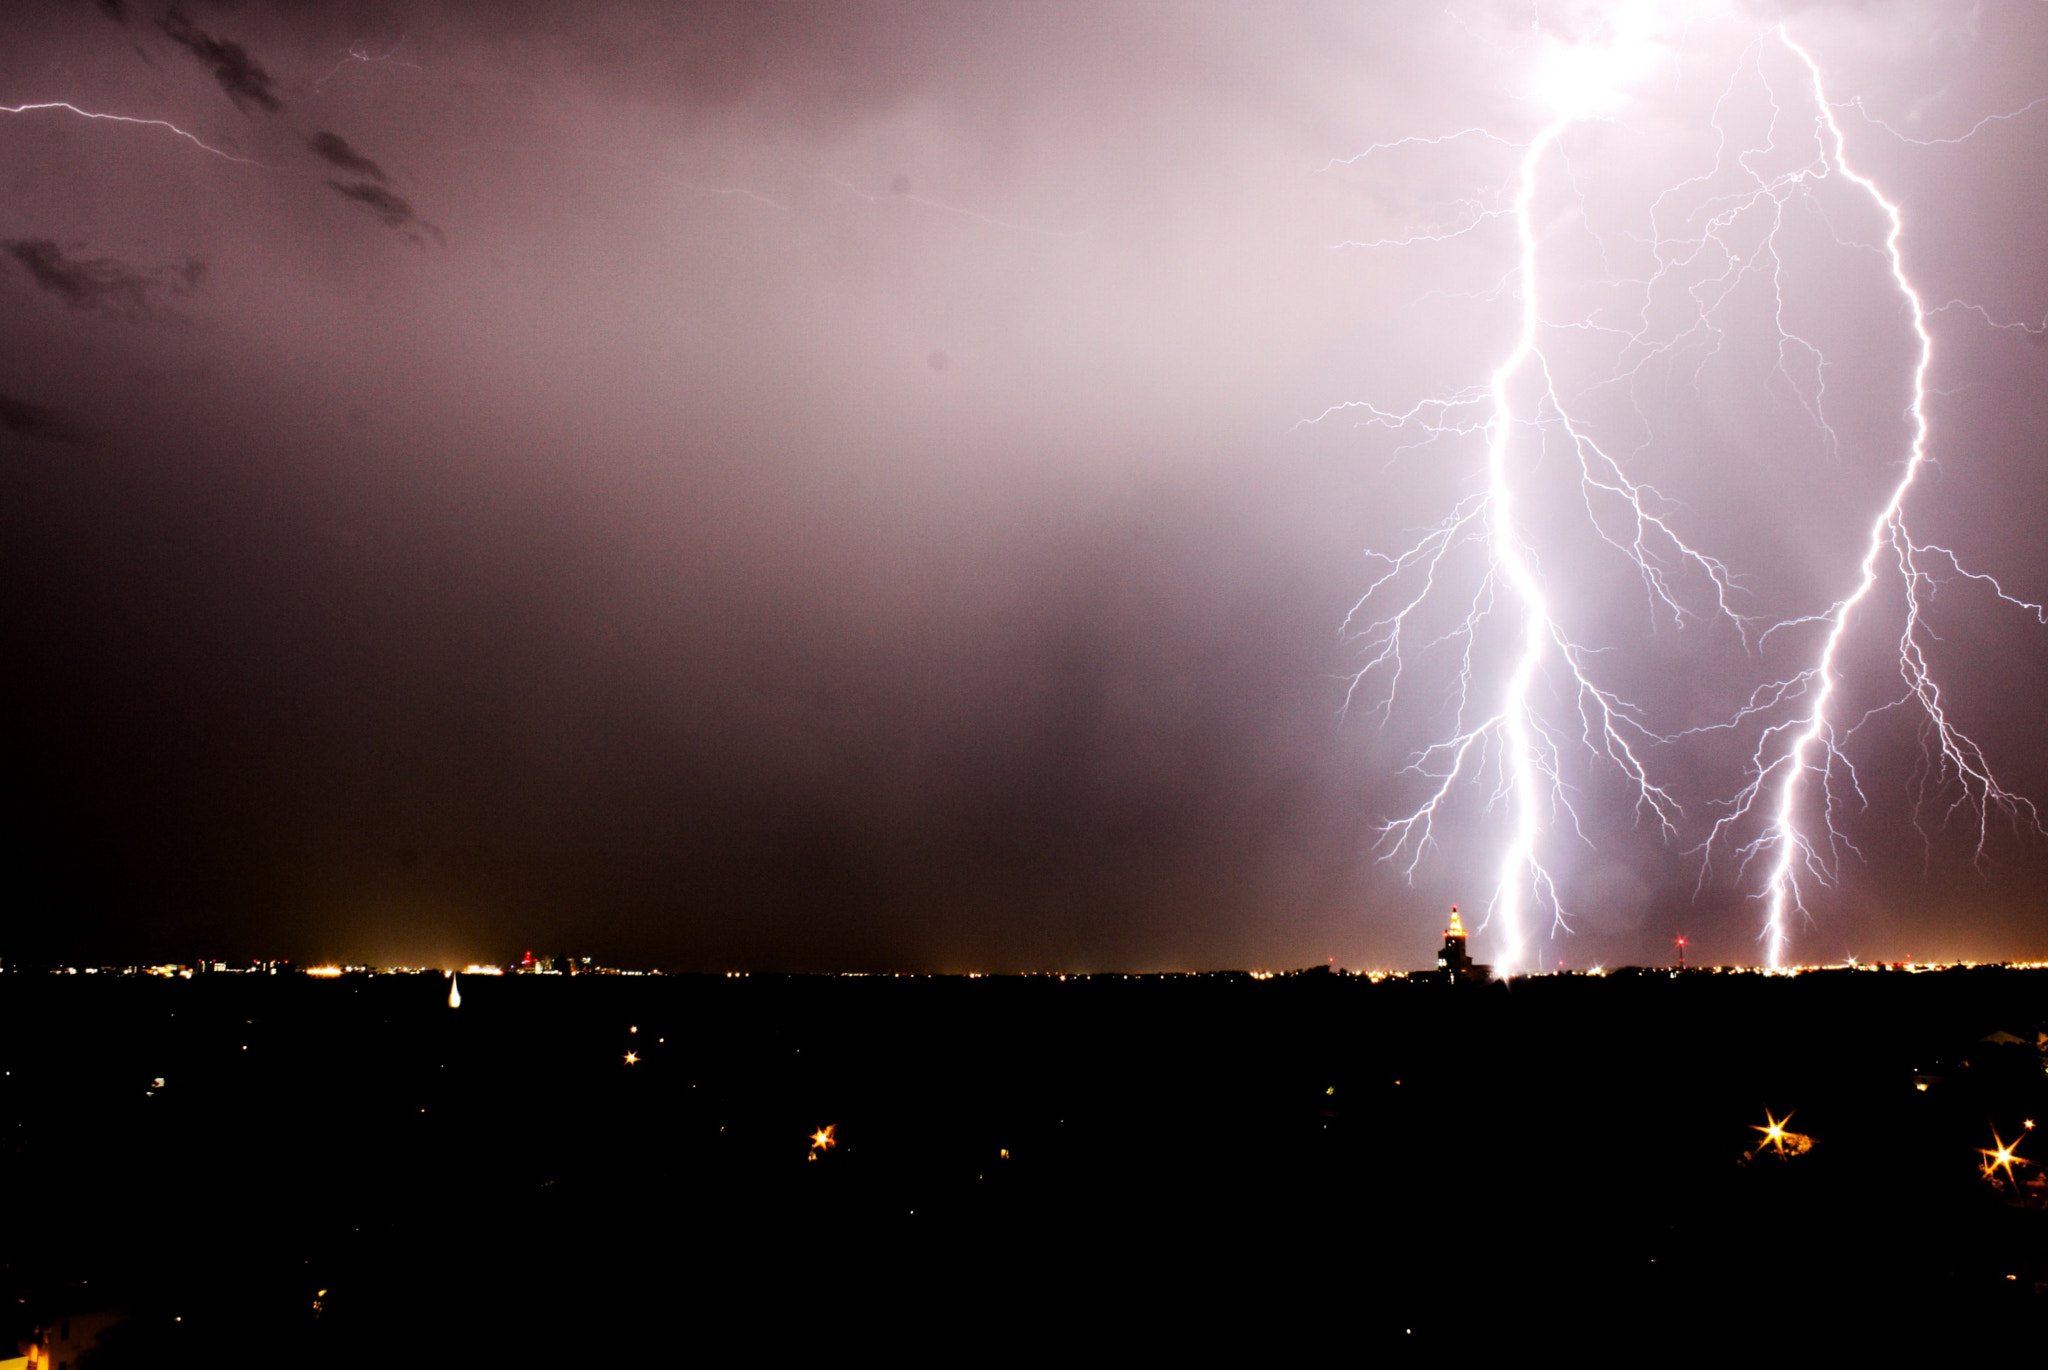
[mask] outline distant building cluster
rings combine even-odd
[[[472,963],[453,971],[441,966],[324,963],[304,966],[284,959],[259,959],[241,963],[214,959],[154,964],[75,965],[0,958],[0,974],[41,974],[189,979],[215,975],[298,975],[321,980],[366,975],[557,976],[664,976],[680,972],[607,966],[588,956],[537,956],[530,951],[506,964]],[[1471,958],[1459,908],[1454,904],[1434,968],[1408,971],[1345,968],[1330,964],[1278,970],[1100,972],[1050,971],[999,973],[965,970],[941,972],[838,972],[836,978],[986,978],[1088,981],[1189,979],[1262,981],[1321,977],[1418,983],[1485,984],[1495,979],[1492,967]],[[1821,973],[1870,972],[1926,973],[1984,968],[2048,970],[2048,961],[1862,961],[1852,957],[1841,963],[1785,966],[1775,970],[1747,965],[1687,966],[1681,949],[1676,965],[1569,968],[1517,972],[1514,978],[1540,978],[1741,975],[1792,976]],[[730,969],[722,972],[684,972],[744,980],[757,972]]]
[[[16,1343],[14,1356],[0,1359],[0,1370],[85,1370],[98,1359],[97,1353],[105,1350],[104,1338],[129,1321],[129,1315],[122,1310],[93,1309],[87,1304],[89,1311],[52,1313],[39,1321],[32,1335]]]
[[[124,964],[83,966],[25,961],[19,958],[11,960],[0,958],[0,973],[12,974],[43,973],[62,975],[85,975],[190,979],[196,975],[219,974],[246,974],[269,975],[288,974],[300,969],[287,960],[257,960],[242,964],[215,960],[154,964]]]
[[[244,964],[205,959],[191,962],[84,966],[15,960],[0,959],[0,974],[41,974],[188,979],[213,975],[297,975],[317,979],[333,979],[357,975],[446,975],[452,972],[437,966],[326,963],[301,966],[287,960],[255,960]],[[660,976],[661,970],[628,969],[601,964],[591,957],[535,957],[529,952],[518,961],[503,965],[473,963],[460,968],[459,974],[468,976],[557,975]]]

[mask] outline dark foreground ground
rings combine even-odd
[[[2039,1192],[1990,1184],[1978,1166],[1995,1133],[2048,1161],[2048,1093],[2036,1034],[2048,1025],[2048,973],[1984,969],[1762,977],[1644,975],[1456,987],[1313,976],[1273,979],[465,979],[458,1011],[439,977],[0,977],[0,1254],[15,1326],[117,1304],[137,1313],[92,1364],[661,1364],[739,1348],[853,1353],[936,1345],[957,1359],[1263,1345],[1270,1357],[1355,1348],[1561,1347],[1635,1357],[1723,1343],[1767,1360],[1793,1342],[1979,1345],[2040,1333],[2048,1297],[2048,1216]],[[1805,1155],[1751,1157],[1768,1109],[1814,1142]],[[830,1124],[838,1144],[811,1160],[810,1135]]]

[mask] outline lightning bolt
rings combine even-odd
[[[2048,612],[1962,564],[1954,550],[1913,540],[1904,520],[1905,501],[1929,459],[1930,312],[1906,271],[1900,207],[1852,165],[1817,62],[1783,30],[1755,32],[1711,115],[1717,141],[1711,169],[1666,188],[1650,205],[1649,274],[1605,281],[1616,303],[1567,318],[1548,318],[1538,195],[1551,180],[1585,204],[1566,144],[1576,125],[1612,120],[1624,83],[1641,76],[1654,7],[1620,7],[1601,43],[1570,48],[1551,84],[1552,118],[1525,141],[1480,128],[1384,141],[1326,166],[1325,173],[1391,153],[1475,143],[1520,153],[1507,183],[1454,202],[1445,223],[1336,246],[1384,250],[1443,243],[1511,224],[1516,257],[1493,297],[1514,292],[1516,332],[1484,381],[1399,409],[1359,400],[1332,406],[1304,424],[1348,414],[1358,424],[1408,435],[1394,456],[1444,443],[1484,444],[1477,490],[1395,552],[1367,553],[1375,569],[1343,628],[1362,655],[1344,702],[1386,722],[1402,699],[1414,661],[1430,651],[1456,654],[1448,733],[1412,754],[1401,773],[1424,780],[1422,801],[1377,829],[1377,852],[1412,880],[1457,794],[1471,788],[1505,814],[1506,833],[1485,921],[1504,972],[1522,968],[1531,912],[1548,912],[1554,930],[1570,926],[1547,850],[1556,833],[1585,838],[1565,774],[1567,756],[1579,752],[1624,780],[1638,821],[1676,838],[1685,813],[1648,764],[1652,751],[1709,731],[1755,732],[1743,783],[1700,842],[1702,886],[1716,850],[1733,849],[1740,875],[1761,867],[1766,961],[1780,966],[1804,881],[1831,882],[1848,843],[1839,807],[1858,784],[1844,746],[1862,719],[1839,720],[1843,645],[1878,581],[1896,570],[1906,605],[1897,643],[1903,690],[1886,708],[1915,707],[1927,718],[1934,776],[1975,819],[1981,860],[1996,817],[2038,825],[2034,807],[1999,784],[1980,748],[1954,724],[1930,661],[1925,605],[1940,572],[1952,573],[2048,623]],[[1830,176],[1855,187],[1885,219],[1881,254],[1918,343],[1910,379],[1910,443],[1899,474],[1871,525],[1852,591],[1820,612],[1766,625],[1743,614],[1736,575],[1679,530],[1677,505],[1627,473],[1630,461],[1577,412],[1595,394],[1630,396],[1651,366],[1697,352],[1702,371],[1728,338],[1718,316],[1740,290],[1766,290],[1777,347],[1773,375],[1791,391],[1828,454],[1838,451],[1821,348],[1790,325],[1780,237],[1788,207]],[[1724,723],[1666,732],[1600,678],[1606,654],[1577,642],[1564,623],[1571,596],[1544,570],[1518,500],[1545,454],[1559,447],[1570,454],[1586,525],[1640,582],[1652,625],[1723,621],[1754,651],[1778,634],[1820,633],[1808,667],[1757,687]],[[1815,111],[1816,155],[1786,170],[1770,170],[1787,116],[1763,68],[1763,44],[1774,38],[1803,67]],[[1549,342],[1574,336],[1612,343],[1611,373],[1571,396],[1559,382]],[[1733,149],[1723,113],[1750,72],[1766,91],[1770,127],[1760,144]],[[2048,101],[1977,123],[1972,134]]]
[[[1537,859],[1536,844],[1541,828],[1540,791],[1545,777],[1558,774],[1529,698],[1538,673],[1553,646],[1570,661],[1570,647],[1550,614],[1543,587],[1531,566],[1517,530],[1509,470],[1517,424],[1510,386],[1536,354],[1539,313],[1537,242],[1530,215],[1540,161],[1565,130],[1562,119],[1546,127],[1524,152],[1513,210],[1516,237],[1521,249],[1518,276],[1521,286],[1520,329],[1513,350],[1489,378],[1487,432],[1487,502],[1492,558],[1521,609],[1522,638],[1494,725],[1499,728],[1508,801],[1513,805],[1513,832],[1501,862],[1489,919],[1499,918],[1502,965],[1506,971],[1518,967],[1521,951],[1524,894],[1549,895],[1555,909],[1555,884]],[[1574,673],[1582,689],[1592,688],[1574,662]]]
[[[1726,566],[1682,537],[1657,490],[1631,479],[1623,464],[1573,413],[1545,354],[1540,232],[1533,212],[1547,162],[1562,161],[1561,141],[1590,111],[1565,109],[1524,142],[1481,129],[1380,143],[1332,168],[1393,150],[1475,140],[1521,152],[1506,194],[1461,202],[1459,224],[1337,247],[1385,248],[1451,241],[1503,219],[1512,223],[1518,256],[1509,278],[1518,302],[1515,337],[1483,383],[1394,412],[1364,401],[1333,406],[1307,423],[1355,410],[1364,424],[1417,433],[1416,446],[1477,437],[1484,443],[1483,487],[1397,553],[1369,553],[1379,569],[1343,626],[1365,655],[1347,691],[1347,710],[1366,698],[1383,721],[1400,696],[1410,655],[1450,644],[1458,651],[1452,733],[1412,755],[1403,772],[1426,778],[1426,794],[1416,808],[1379,826],[1378,851],[1411,878],[1436,842],[1436,828],[1462,783],[1492,779],[1488,805],[1507,809],[1509,830],[1482,926],[1495,939],[1494,963],[1505,974],[1522,968],[1530,913],[1547,912],[1556,927],[1569,917],[1541,848],[1553,825],[1580,831],[1564,772],[1566,752],[1578,750],[1617,772],[1630,788],[1638,822],[1649,821],[1666,837],[1676,836],[1683,809],[1646,765],[1646,748],[1666,739],[1648,727],[1641,709],[1602,683],[1593,670],[1597,654],[1575,641],[1556,613],[1518,511],[1516,482],[1553,442],[1570,451],[1590,528],[1640,578],[1653,615],[1683,624],[1709,612],[1731,618],[1734,583]],[[1431,639],[1421,627],[1428,605],[1444,595],[1467,548],[1481,562],[1451,630]],[[1506,677],[1495,691],[1480,686],[1482,640],[1496,617],[1506,622]],[[1686,578],[1708,590],[1711,606],[1690,604]],[[1565,703],[1563,719],[1541,705]]]
[[[2048,103],[2048,97],[2038,98],[2014,110],[1984,116],[1960,134],[1928,139],[1914,138],[1867,111],[1860,97],[1848,102],[1863,119],[1904,142],[1922,147],[1957,145],[1965,142],[1988,127],[2017,119]],[[1810,57],[1787,39],[1786,43],[1806,59],[1818,82],[1819,74]]]
[[[162,129],[227,162],[261,167],[265,164],[251,158],[241,157],[208,143],[189,131],[167,120],[146,118],[88,110],[67,102],[51,101],[9,106],[0,105],[0,114],[23,115],[41,112],[61,111],[83,119]]]
[[[398,58],[398,51],[404,45],[407,35],[402,34],[398,41],[382,54],[374,53],[365,42],[353,43],[333,69],[313,83],[313,89],[317,92],[349,66],[351,62],[365,65],[390,64],[416,71],[424,70],[419,64]]]
[[[1954,782],[1958,796],[1949,809],[1973,812],[1977,827],[1977,859],[1983,860],[1994,815],[2039,827],[2036,806],[2002,787],[1980,747],[1953,722],[1930,662],[1923,599],[1935,586],[1927,563],[1939,558],[1964,577],[1988,585],[1999,598],[2043,617],[2043,608],[2008,594],[1994,578],[1965,570],[1951,549],[1916,542],[1905,523],[1905,504],[1929,459],[1928,379],[1935,353],[1928,308],[1908,273],[1903,249],[1904,219],[1900,206],[1847,160],[1846,139],[1827,96],[1821,67],[1809,52],[1780,28],[1775,37],[1802,63],[1809,78],[1828,172],[1857,187],[1880,212],[1887,226],[1882,250],[1892,282],[1907,309],[1916,346],[1907,408],[1912,434],[1900,475],[1870,527],[1854,588],[1823,614],[1782,626],[1819,622],[1825,629],[1815,664],[1795,678],[1763,687],[1772,702],[1803,700],[1805,707],[1763,729],[1753,757],[1752,779],[1715,827],[1716,834],[1768,796],[1768,819],[1761,834],[1741,849],[1743,861],[1766,861],[1764,939],[1768,966],[1782,965],[1792,915],[1806,913],[1800,882],[1802,874],[1822,885],[1834,880],[1840,851],[1853,849],[1837,818],[1841,786],[1855,787],[1854,769],[1843,751],[1846,731],[1833,718],[1842,650],[1856,615],[1888,569],[1899,575],[1905,607],[1896,645],[1904,694],[1894,703],[1917,707],[1927,721],[1939,776]],[[1809,783],[1819,789],[1819,834],[1802,825],[1802,804]],[[2009,116],[1992,116],[1972,127],[1971,133]]]

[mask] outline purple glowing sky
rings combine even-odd
[[[60,101],[188,131],[36,111],[0,116],[0,428],[6,739],[20,951],[466,959],[570,948],[681,966],[1060,968],[1424,963],[1449,902],[1480,903],[1493,879],[1498,825],[1472,804],[1409,884],[1372,854],[1374,826],[1414,801],[1398,769],[1434,722],[1338,716],[1355,655],[1337,631],[1382,548],[1456,501],[1467,469],[1344,418],[1296,423],[1351,398],[1394,404],[1481,378],[1509,345],[1506,227],[1406,249],[1332,249],[1450,222],[1513,175],[1513,156],[1477,142],[1329,166],[1375,143],[1478,126],[1529,135],[1529,55],[1596,7],[1469,6],[419,5],[139,5],[35,4],[0,21],[0,106]],[[1871,216],[1822,196],[1788,239],[1789,306],[1824,348],[1839,449],[1825,452],[1762,353],[1754,303],[1730,304],[1727,347],[1649,386],[1637,472],[1666,490],[1768,618],[1815,611],[1841,592],[1899,449],[1910,336],[1878,281]],[[2048,6],[1800,6],[1793,27],[1827,68],[1855,160],[1901,201],[1909,259],[1931,302],[1967,299],[2014,323],[2048,314],[2037,207],[2048,197],[2048,106],[1927,147],[2048,93]],[[2003,837],[1973,872],[1974,830],[1914,831],[1917,727],[1889,714],[1862,733],[1861,862],[1815,902],[1806,955],[2020,955],[2048,950],[2042,841]],[[1957,308],[1935,318],[1934,475],[1913,525],[2032,600],[2045,594],[2042,345]],[[1667,844],[1584,775],[1586,843],[1558,849],[1577,931],[1543,953],[1579,965],[1659,958],[1682,930],[1699,959],[1755,959],[1755,885],[1717,877],[1696,897],[1693,844],[1729,786],[1728,757],[1702,743],[1659,758],[1697,823]],[[1543,201],[1562,309],[1590,308],[1658,189],[1713,162],[1712,112],[1760,18],[1699,23],[1654,92],[1567,143],[1579,193]],[[1566,539],[1542,553],[1633,695],[1673,728],[1710,721],[1766,666],[1728,633],[1651,631],[1638,588]],[[1935,614],[1951,700],[2014,790],[2048,796],[2038,702],[2048,631],[1956,591]],[[1748,132],[1769,109],[1745,95],[1723,123]],[[1883,630],[1857,659],[1883,694]]]

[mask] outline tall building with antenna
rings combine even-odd
[[[1467,933],[1463,927],[1458,907],[1454,904],[1451,908],[1450,923],[1444,934],[1445,940],[1437,960],[1437,969],[1440,977],[1450,982],[1486,983],[1492,979],[1491,966],[1472,961],[1467,948]]]

